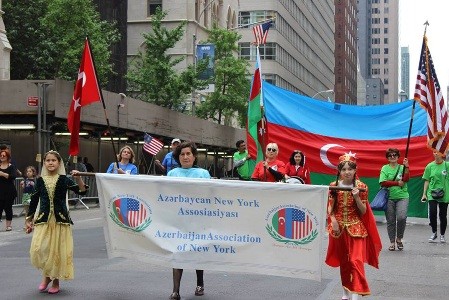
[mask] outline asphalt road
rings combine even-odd
[[[41,278],[40,272],[30,264],[28,254],[31,238],[22,231],[23,218],[14,218],[12,232],[4,232],[4,222],[0,224],[0,299],[134,299],[168,299],[172,287],[171,268],[151,265],[128,259],[108,259],[103,232],[101,211],[98,207],[87,210],[81,209],[72,210],[75,251],[75,280],[61,282],[61,292],[55,296],[37,292],[37,288]],[[427,240],[431,232],[425,220],[411,220],[406,229],[404,244],[404,251],[388,251],[388,241],[385,222],[377,222],[384,246],[381,253],[379,270],[366,266],[367,273],[372,295],[363,299],[449,299],[449,244],[430,244]],[[338,269],[331,268],[322,263],[322,282],[282,277],[235,273],[205,271],[205,295],[201,297],[194,296],[194,289],[196,285],[195,271],[185,269],[181,286],[182,299],[206,300],[210,299],[219,300],[240,299],[244,300],[267,299],[341,299],[341,289]],[[323,240],[323,245],[327,246],[326,236]]]

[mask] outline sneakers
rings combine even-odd
[[[437,235],[437,233],[433,233],[429,239],[428,241],[431,243],[436,243]]]
[[[440,237],[440,243],[446,243],[445,237],[446,236],[442,235]]]
[[[195,296],[200,296],[204,295],[204,287],[202,286],[197,286],[195,290]]]

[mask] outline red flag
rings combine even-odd
[[[84,50],[82,56],[77,80],[75,85],[73,98],[71,102],[67,118],[67,124],[71,135],[69,151],[69,155],[73,156],[79,154],[79,142],[80,120],[81,107],[86,106],[90,104],[101,100],[99,87],[89,45],[88,39],[86,38]]]
[[[447,154],[449,143],[449,135],[448,137],[449,125],[448,114],[444,98],[437,77],[431,55],[427,43],[427,38],[424,34],[417,78],[417,82],[415,88],[414,100],[418,101],[423,108],[427,111],[427,128],[428,146],[442,154]]]

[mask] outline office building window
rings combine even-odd
[[[388,18],[384,18],[384,24],[388,24]]]
[[[388,89],[384,89],[384,95],[388,95],[389,91]]]
[[[384,44],[388,44],[388,38],[384,38]]]
[[[239,57],[244,59],[251,60],[256,60],[257,50],[256,51],[256,46],[246,42],[244,43],[239,43]],[[276,58],[276,44],[274,43],[267,43],[264,45],[260,45],[259,48],[260,58],[262,59],[271,60],[275,60]]]
[[[389,53],[388,48],[384,48],[384,54],[388,54]]]
[[[273,19],[276,15],[275,11],[240,11],[238,17],[238,26],[241,28],[248,28],[253,26],[255,26],[250,24],[261,23],[269,19]],[[273,23],[272,27],[274,27],[276,23]]]
[[[155,14],[156,12],[156,10],[159,6],[162,10],[162,0],[148,0],[147,3],[147,16],[149,17]]]
[[[274,74],[263,74],[262,76],[265,81],[271,84],[276,85],[276,75]]]

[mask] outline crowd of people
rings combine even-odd
[[[71,229],[72,223],[66,201],[66,192],[71,190],[79,194],[85,194],[88,187],[84,184],[82,176],[75,176],[80,172],[93,172],[94,168],[88,161],[87,157],[79,159],[79,164],[84,167],[76,166],[71,172],[74,179],[67,177],[60,153],[54,151],[48,151],[43,158],[42,174],[38,174],[34,166],[27,166],[23,173],[24,177],[19,186],[23,190],[22,202],[26,215],[25,230],[28,234],[34,231],[31,243],[30,254],[32,264],[42,271],[42,280],[39,286],[41,293],[52,283],[47,293],[59,293],[59,279],[73,279],[73,241]],[[379,255],[382,245],[368,198],[368,186],[357,177],[357,164],[355,155],[345,154],[340,157],[335,181],[330,182],[327,209],[327,230],[329,235],[327,252],[325,263],[332,267],[339,267],[343,294],[342,299],[358,299],[358,295],[369,295],[370,291],[364,268],[365,262],[378,269]],[[306,162],[306,156],[301,150],[293,150],[289,156],[287,164],[278,158],[280,150],[277,143],[271,142],[266,145],[263,160],[256,163],[248,152],[245,141],[239,140],[236,144],[237,149],[233,157],[233,166],[237,171],[239,179],[245,181],[281,182],[305,184],[312,184],[309,167]],[[409,196],[407,183],[410,179],[408,158],[404,157],[400,165],[400,151],[396,148],[388,148],[385,153],[387,163],[380,168],[379,185],[389,191],[385,213],[390,251],[404,250],[403,239],[406,225]],[[449,201],[449,180],[447,176],[448,167],[443,154],[434,151],[434,160],[427,165],[422,176],[424,183],[421,201],[429,204],[429,217],[432,234],[428,242],[438,242],[438,218],[439,216],[440,242],[445,243],[445,233],[447,225],[447,212]],[[156,159],[155,164],[167,177],[211,178],[210,172],[197,166],[198,151],[195,143],[174,138],[171,143],[171,150],[164,158],[162,163]],[[9,148],[1,146],[0,153],[0,212],[6,214],[5,231],[12,231],[12,204],[17,195],[15,180],[21,174],[13,164]],[[135,164],[135,155],[131,147],[123,146],[117,155],[117,160],[109,165],[106,173],[137,175],[139,170]],[[170,299],[180,299],[180,286],[183,270],[173,268],[173,289]],[[196,270],[197,280],[194,295],[199,296],[204,295],[204,270]]]

